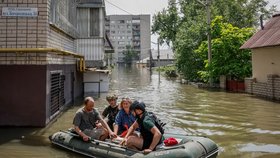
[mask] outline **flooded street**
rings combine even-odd
[[[233,93],[228,93],[221,91],[210,91],[202,89],[198,89],[192,86],[178,83],[161,76],[155,70],[150,75],[150,71],[145,68],[133,68],[116,67],[113,72],[110,88],[110,93],[115,93],[119,95],[119,98],[125,97],[145,101],[148,111],[154,111],[166,124],[167,132],[187,134],[188,135],[196,135],[208,137],[217,143],[221,149],[218,157],[225,158],[235,158],[240,157],[245,158],[280,157],[280,104],[253,97],[249,94]],[[65,158],[83,157],[75,153],[52,146],[48,140],[48,136],[57,131],[66,129],[72,126],[72,119],[77,109],[83,105],[77,102],[77,104],[71,107],[46,128],[0,128],[0,157],[21,157],[28,158],[32,157]],[[107,94],[101,94],[100,98],[96,99],[96,106],[99,110],[103,110],[107,104],[105,98]]]

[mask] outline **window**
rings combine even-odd
[[[140,20],[132,20],[132,23],[140,23]]]
[[[122,20],[117,21],[121,24],[126,23],[124,22],[126,21]]]
[[[118,25],[119,30],[120,29],[123,29],[125,27],[122,25]]]
[[[126,43],[123,41],[119,41],[118,44],[120,45],[124,45]]]
[[[65,103],[64,93],[64,89],[65,75],[62,75],[62,72],[58,70],[59,71],[52,71],[50,75],[50,86],[51,84],[50,91],[50,109],[51,115],[53,115],[57,113]]]
[[[100,22],[99,18],[95,18],[98,17],[99,17],[99,8],[90,8],[90,36],[99,36],[100,30]]]
[[[82,37],[86,37],[99,36],[101,32],[100,23],[103,21],[100,21],[98,17],[100,16],[100,13],[99,8],[78,8],[77,21],[77,27],[78,31]],[[89,16],[89,20],[88,18]]]

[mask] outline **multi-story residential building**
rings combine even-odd
[[[77,31],[79,32],[79,36],[75,41],[77,52],[85,56],[85,61],[86,67],[101,67],[106,66],[107,63],[104,59],[104,55],[105,49],[104,45],[106,40],[105,35],[104,25],[105,21],[105,7],[104,0],[80,0],[77,6]]]
[[[88,67],[100,67],[104,66],[104,54],[106,51],[104,47],[105,37],[104,23],[105,15],[104,0],[25,0],[5,0],[0,2],[0,71],[1,75],[0,80],[0,126],[6,125],[13,126],[44,126],[47,124],[61,112],[66,105],[71,105],[76,97],[82,97],[85,83],[84,77],[85,71],[85,62]],[[93,73],[89,78],[94,78],[97,85],[101,85],[104,79],[96,78]],[[94,86],[91,80],[85,82],[91,82],[90,88]]]
[[[126,50],[126,47],[129,46],[135,51],[136,51],[138,55],[136,59],[136,60],[140,60],[149,56],[149,52],[151,47],[151,42],[150,19],[150,15],[110,15],[106,17],[105,29],[109,36],[111,42],[112,40],[112,44],[114,47],[115,52],[113,56],[113,62],[117,62],[120,63],[124,62],[123,57],[124,59],[123,51]]]

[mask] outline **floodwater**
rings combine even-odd
[[[110,93],[115,93],[122,97],[128,97],[146,102],[147,110],[155,112],[166,124],[167,131],[192,135],[204,136],[208,137],[218,144],[220,148],[219,158],[273,158],[280,157],[280,104],[273,102],[257,98],[248,94],[238,93],[230,93],[222,91],[211,91],[203,89],[198,89],[192,86],[178,83],[174,80],[168,79],[160,75],[155,71],[151,72],[145,68],[129,67],[116,67],[113,72],[110,87]],[[48,126],[44,128],[0,128],[0,157],[18,157],[29,158],[33,157],[60,158],[69,158],[84,157],[72,152],[52,146],[48,140],[48,136],[57,131],[66,129],[72,126],[72,121],[75,111],[82,106],[78,101],[76,105],[71,107],[61,115]],[[101,94],[96,100],[96,107],[100,110],[104,109],[107,104],[105,98],[107,94]]]

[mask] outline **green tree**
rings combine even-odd
[[[250,37],[252,36],[254,29],[252,28],[239,28],[232,25],[228,23],[223,22],[223,18],[221,16],[217,16],[212,22],[211,26],[212,30],[212,33],[215,38],[212,39],[212,59],[210,64],[208,64],[208,60],[205,60],[205,67],[204,71],[199,71],[200,77],[207,81],[209,76],[210,76],[217,80],[221,75],[225,75],[230,78],[238,80],[242,80],[246,77],[251,76],[251,52],[248,50],[240,50],[241,45]],[[207,43],[205,40],[194,53],[200,54],[198,56],[207,56]]]
[[[173,42],[175,41],[176,33],[176,29],[178,28],[179,22],[178,10],[176,6],[176,0],[169,0],[169,4],[167,9],[163,9],[163,11],[156,13],[153,17],[152,33],[157,33],[160,37],[161,41],[165,41],[168,45]]]
[[[154,15],[153,20],[152,32],[160,35],[160,39],[168,43],[172,43],[172,47],[176,54],[176,64],[178,71],[184,75],[188,80],[197,80],[199,77],[197,72],[203,70],[204,70],[204,62],[207,58],[207,55],[200,55],[194,52],[207,38],[206,10],[204,5],[200,4],[197,0],[181,0],[176,4],[174,0],[169,0],[168,8]],[[241,0],[237,1],[233,0],[212,0],[211,7],[211,16],[213,17],[221,15],[224,17],[224,21],[240,28],[247,27],[256,27],[259,22],[259,15],[264,14],[266,18],[273,13],[271,12],[276,10],[274,5],[270,10],[266,9],[268,1],[264,0]],[[207,0],[199,0],[205,4]],[[213,36],[215,39],[215,32]]]
[[[129,45],[127,45],[125,50],[122,52],[124,56],[123,58],[124,62],[124,63],[129,64],[133,63],[132,62],[137,56],[138,55],[134,49]]]

